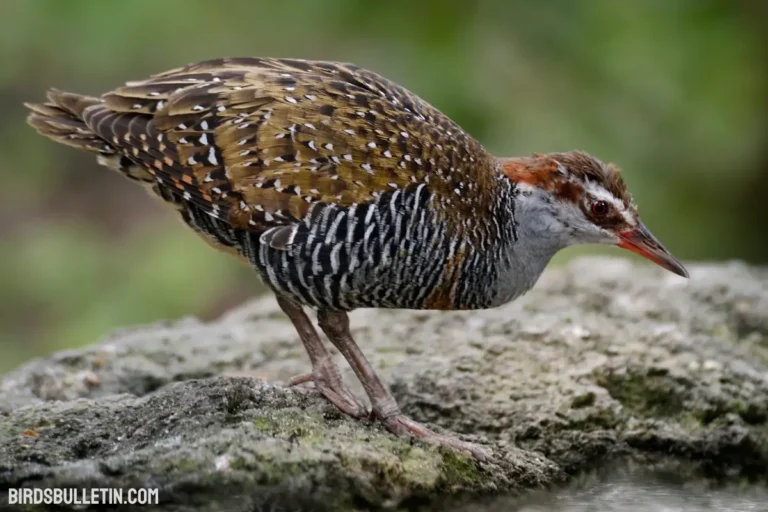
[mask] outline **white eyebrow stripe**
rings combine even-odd
[[[612,194],[602,186],[592,181],[585,184],[585,191],[591,196],[596,199],[605,201],[611,204],[622,216],[627,224],[634,225],[636,222],[630,210],[625,205],[623,201]]]
[[[610,203],[618,210],[622,211],[626,209],[624,203],[600,185],[594,182],[588,182],[585,186],[585,191],[591,196],[596,199],[605,201]]]

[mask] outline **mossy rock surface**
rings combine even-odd
[[[288,389],[279,383],[309,368],[298,337],[271,298],[258,299],[207,325],[190,318],[118,332],[94,346],[33,361],[0,380],[0,510],[6,505],[8,487],[158,487],[162,510],[355,510],[446,510],[472,496],[518,493],[562,482],[575,475],[623,460],[645,467],[670,462],[695,477],[767,480],[768,471],[768,271],[739,264],[693,265],[689,281],[622,260],[587,258],[547,272],[534,290],[512,304],[492,310],[454,313],[366,310],[352,314],[353,333],[368,356],[388,381],[405,411],[416,419],[488,446],[494,455],[485,463],[427,444],[396,438],[372,422],[351,420],[339,414],[310,388]],[[358,390],[350,372],[344,377]]]

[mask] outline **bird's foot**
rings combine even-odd
[[[315,365],[311,373],[298,376],[291,379],[287,385],[294,386],[308,382],[313,382],[316,388],[324,397],[342,412],[354,418],[362,418],[368,415],[366,407],[360,403],[344,384],[338,366],[330,359],[326,359],[321,363]]]
[[[415,421],[400,413],[381,419],[382,422],[389,431],[399,436],[411,436],[417,439],[422,439],[428,442],[444,445],[458,451],[467,452],[480,461],[484,461],[488,460],[491,454],[488,449],[479,445],[462,441],[455,437],[447,435],[437,434],[423,425]]]

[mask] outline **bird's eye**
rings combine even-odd
[[[609,206],[607,202],[602,200],[596,200],[591,205],[591,210],[592,214],[598,217],[601,217],[605,215],[609,212]]]

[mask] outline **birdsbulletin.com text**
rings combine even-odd
[[[69,505],[73,506],[92,505],[147,505],[158,504],[159,493],[158,489],[140,488],[121,489],[117,488],[95,488],[91,489],[75,488],[9,488],[8,493],[8,505]]]

